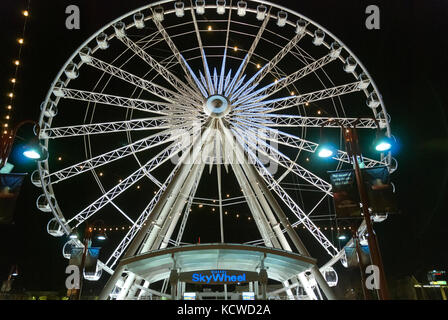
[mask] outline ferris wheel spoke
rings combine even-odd
[[[226,37],[223,56],[221,65],[220,80],[219,78],[218,94],[222,95],[227,83],[225,77],[226,66],[227,58],[227,53],[229,41],[230,31],[232,12],[232,10],[229,10],[229,12],[227,24]]]
[[[242,104],[251,104],[265,99],[269,95],[265,93],[277,83],[272,83],[251,93],[243,96],[239,99],[234,102],[233,103],[234,107]]]
[[[202,58],[204,72],[206,77],[206,81],[208,89],[209,95],[211,95],[215,94],[214,84],[211,76],[210,71],[205,53],[205,52],[202,41],[197,22],[196,15],[192,2],[190,1],[191,7],[190,5],[190,10],[195,30],[195,32],[201,55],[201,60]]]
[[[300,138],[292,134],[286,133],[279,130],[274,129],[255,123],[249,121],[241,120],[237,120],[244,125],[246,125],[245,129],[254,131],[259,135],[261,135],[263,139],[272,141],[276,143],[279,143],[292,148],[297,148],[306,152],[315,153],[319,145],[319,144],[310,141],[305,139]],[[386,158],[382,161],[375,160],[367,157],[363,157],[363,162],[366,167],[383,166],[387,165]],[[351,163],[351,160],[346,151],[337,150],[335,156],[331,159],[342,162],[347,163]],[[270,134],[266,134],[266,132],[270,132]]]
[[[230,96],[232,93],[238,89],[235,85],[238,80],[239,78],[240,80],[240,76],[245,63],[248,58],[248,56],[246,55],[236,72],[233,78],[229,84],[225,89],[225,94],[226,96]]]
[[[270,100],[264,100],[248,105],[242,105],[238,106],[233,109],[235,115],[236,115],[243,112],[260,113],[269,113],[273,109],[272,105],[280,103],[284,103],[284,104],[288,103],[291,99],[293,97],[289,96],[285,96],[287,97],[283,97]],[[278,110],[275,110],[271,112],[274,112]]]
[[[338,55],[336,55],[334,51],[333,51],[328,54],[317,60],[311,63],[299,70],[291,74],[284,78],[280,79],[272,84],[260,90],[255,93],[261,96],[259,100],[265,99],[266,98],[289,86],[295,82],[316,71],[324,67],[324,66],[337,59]],[[250,99],[255,94],[251,94],[246,96],[242,96],[235,104],[236,105],[241,104]]]
[[[252,57],[265,30],[267,25],[270,20],[270,12],[272,7],[269,7],[266,14],[265,14],[263,22],[259,29],[257,34],[250,48],[247,53],[246,58],[243,62],[242,69],[238,77],[237,81],[239,81],[244,73]],[[238,85],[234,87],[238,89]]]
[[[161,132],[119,148],[105,153],[55,172],[47,175],[45,178],[50,180],[52,184],[55,184],[80,174],[97,168],[139,152],[145,151],[168,142],[170,142],[185,136],[186,133],[190,134],[189,130],[182,130],[182,126],[175,129],[171,129]]]
[[[243,130],[239,125],[235,125],[237,133],[234,130],[234,134],[240,134],[241,136],[249,146],[256,149],[260,153],[272,161],[285,168],[304,180],[330,196],[332,196],[331,189],[332,189],[331,184],[322,179],[296,163],[290,159],[290,158],[271,146],[262,139],[258,138],[250,129]]]
[[[195,84],[204,95],[203,89],[196,77],[194,73],[188,63],[184,58],[175,44],[160,21],[156,18],[152,9],[153,16],[152,20],[156,26],[166,43],[169,47],[173,53],[183,70],[188,81],[193,87]],[[190,10],[193,11],[193,7],[191,6]],[[205,94],[204,97],[208,97]],[[194,12],[191,13],[194,15]]]
[[[308,127],[321,128],[323,125],[326,128],[336,128],[340,130],[341,126],[346,127],[356,126],[356,128],[365,129],[376,129],[377,127],[375,119],[369,118],[350,118],[328,117],[313,117],[293,115],[279,114],[240,113],[235,116],[235,119],[249,120],[254,123],[257,123],[271,127]]]
[[[186,113],[185,108],[178,105],[169,103],[138,99],[129,98],[118,96],[100,93],[79,90],[60,87],[55,87],[55,94],[62,98],[93,103],[97,103],[120,107],[126,108],[168,116],[172,115],[175,112],[181,112]]]
[[[309,103],[332,98],[347,94],[361,91],[364,86],[369,82],[364,80],[352,83],[329,88],[314,92],[303,94],[296,96],[291,96],[272,100],[268,101],[262,101],[248,105],[245,105],[235,108],[235,110],[246,111],[257,108],[261,106],[269,104],[270,106],[270,110],[263,113],[271,113],[290,108],[299,106],[306,103]]]
[[[261,80],[267,75],[272,72],[278,63],[291,51],[306,34],[306,32],[302,32],[304,33],[299,33],[294,36],[268,63],[260,69],[252,79],[251,83],[258,85]]]
[[[190,95],[195,98],[196,102],[200,104],[202,97],[198,94],[182,81],[178,78],[170,71],[163,66],[138,45],[130,39],[125,35],[118,38],[123,42],[123,43],[137,55],[150,66],[153,68],[167,81],[180,92],[184,94]]]
[[[181,144],[177,142],[169,146],[150,160],[143,166],[123,180],[117,185],[111,189],[79,213],[69,220],[67,221],[67,225],[74,221],[77,227],[97,212],[131,187],[136,183],[146,176],[156,180],[150,173],[182,150]]]
[[[113,122],[99,123],[62,127],[43,129],[40,132],[40,139],[48,139],[63,138],[87,135],[104,134],[128,131],[159,130],[168,129],[173,125],[184,123],[186,119],[183,117],[158,117],[154,118],[136,119],[132,120]]]
[[[314,153],[318,146],[318,144],[302,139],[291,134],[288,134],[278,130],[272,129],[267,126],[264,126],[257,123],[251,123],[250,121],[240,120],[235,120],[243,126],[245,130],[251,130],[261,136],[261,138],[267,140],[272,141],[275,143],[279,143],[283,145],[305,151]]]
[[[267,184],[270,190],[273,190],[291,211],[299,220],[299,223],[303,224],[330,256],[335,256],[339,252],[311,220],[308,216],[302,209],[289,195],[279,184],[254,153],[250,147],[243,141],[239,135],[232,135],[227,129],[225,132],[228,139],[235,139],[252,161],[256,170]]]
[[[122,69],[105,62],[97,58],[91,56],[87,64],[99,70],[109,74],[117,78],[129,83],[150,93],[168,102],[173,104],[177,104],[188,108],[188,107],[192,105],[194,106],[196,103],[195,101],[184,95],[179,94],[159,85],[152,82],[144,79]]]

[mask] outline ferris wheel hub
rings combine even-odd
[[[232,106],[227,98],[221,95],[213,95],[209,97],[208,98],[205,103],[204,108],[205,113],[212,117],[217,118],[221,118],[225,116],[232,110]]]

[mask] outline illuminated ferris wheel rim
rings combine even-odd
[[[308,18],[287,8],[265,1],[255,1],[250,1],[278,9],[295,17],[303,19],[332,38],[336,42],[340,44],[342,48],[348,55],[356,60],[357,67],[361,68],[363,73],[368,76],[369,85],[371,85],[379,100],[379,104],[384,118],[382,124],[390,137],[390,128],[387,114],[383,100],[373,80],[366,69],[358,58],[336,37],[326,29]],[[174,3],[177,1],[169,0],[165,0],[144,6],[128,13],[113,21],[98,31],[82,44],[67,61],[58,74],[49,91],[45,100],[44,105],[48,105],[51,100],[51,97],[58,83],[69,66],[79,55],[83,49],[97,39],[97,37],[123,20],[143,11],[154,8],[169,3]],[[58,206],[57,203],[53,204],[54,194],[51,183],[47,185],[43,177],[42,179],[42,185],[49,204],[57,220],[63,228],[65,233],[68,234],[70,230],[65,223],[66,222],[61,210]],[[41,177],[45,176],[46,172],[49,172],[48,161],[43,161],[39,167],[39,172]],[[45,116],[43,111],[40,120],[40,124],[42,128],[46,127],[51,128],[52,118],[45,122]],[[220,0],[215,4],[209,5],[205,5],[204,9],[218,9]],[[238,4],[233,6],[225,5],[225,10],[231,9],[237,12],[239,8]],[[267,20],[275,20],[279,17],[270,13],[266,13]],[[290,21],[288,15],[288,19],[284,24],[295,27],[295,23]],[[164,12],[164,15],[176,13],[174,8]],[[97,50],[100,50],[99,46],[95,46],[91,52],[92,56]],[[116,37],[116,33],[112,33],[107,40],[109,41]],[[256,9],[247,8],[247,12],[258,13]],[[126,30],[135,27],[135,23],[126,26]],[[149,21],[154,18],[148,15],[144,20]],[[330,49],[330,44],[324,41],[323,45]],[[186,5],[184,9],[186,12],[192,9]],[[314,36],[307,29],[306,34],[312,37]],[[67,79],[64,83],[66,87],[71,79]],[[56,98],[55,104],[56,106],[61,98]],[[45,139],[45,145],[48,149],[48,139]],[[337,58],[344,63],[344,61],[341,55]],[[364,89],[366,96],[371,93]],[[386,163],[390,165],[390,155]],[[372,109],[376,117],[376,109]],[[82,61],[78,68],[84,63]],[[190,49],[191,51],[199,47]],[[212,112],[210,108],[208,110]]]

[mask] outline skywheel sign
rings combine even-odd
[[[250,272],[230,270],[208,270],[204,271],[199,271],[183,273],[179,274],[179,280],[183,282],[198,284],[225,284],[244,283],[258,280],[258,274],[254,272]]]

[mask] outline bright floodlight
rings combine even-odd
[[[321,158],[328,158],[334,155],[335,151],[333,147],[329,145],[323,145],[319,148],[318,152],[318,156]]]
[[[380,152],[390,151],[388,150],[390,150],[392,146],[390,142],[386,141],[382,140],[384,141],[379,141],[379,142],[375,147],[376,150]]]
[[[342,235],[337,238],[340,240],[346,240],[346,236],[344,235]]]
[[[31,149],[33,150],[28,150],[23,153],[24,156],[30,159],[32,159],[36,160],[41,158],[40,152],[39,154],[36,150]]]
[[[105,234],[100,234],[96,237],[97,239],[98,240],[102,241],[106,240],[106,238]]]

